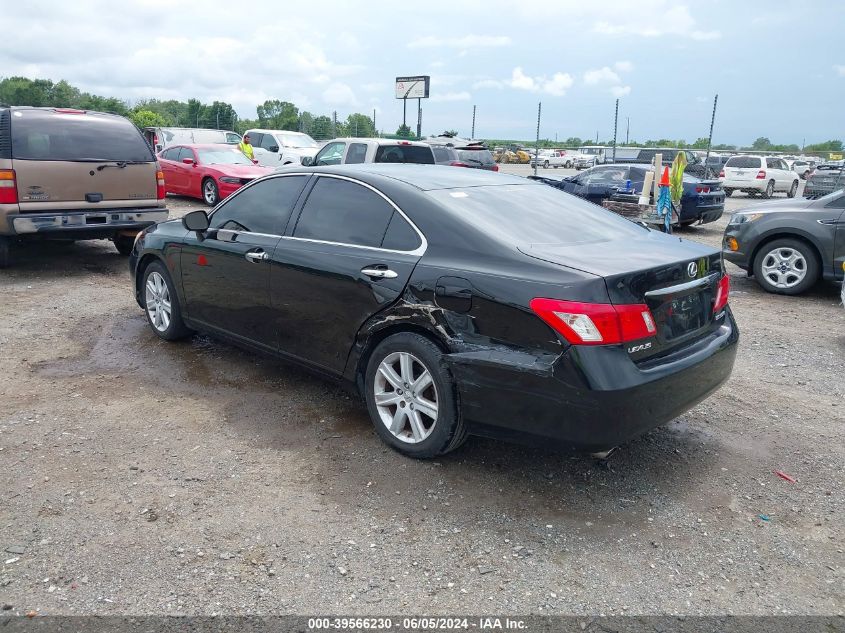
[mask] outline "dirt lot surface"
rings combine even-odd
[[[66,245],[38,245],[19,251],[16,267],[0,273],[0,547],[0,601],[7,613],[72,614],[264,614],[275,613],[422,614],[633,614],[843,614],[845,463],[845,317],[836,287],[822,284],[803,298],[771,296],[733,266],[731,303],[743,335],[734,376],[717,394],[670,424],[624,446],[605,463],[476,438],[438,462],[411,461],[387,449],[374,434],[363,405],[336,386],[295,368],[250,354],[202,335],[174,345],[156,339],[132,297],[126,262],[107,241]],[[682,236],[717,246],[727,218],[717,223],[683,231]],[[201,203],[170,199],[174,216]],[[733,210],[749,201],[738,194],[727,203]],[[777,477],[775,469],[790,475],[795,483]]]

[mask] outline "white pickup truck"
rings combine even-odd
[[[533,168],[535,164],[540,167],[547,168],[551,167],[558,168],[558,167],[571,168],[574,161],[573,157],[568,155],[566,151],[558,150],[540,150],[539,154],[535,157],[533,153],[531,155],[530,164]]]

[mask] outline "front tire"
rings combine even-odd
[[[219,201],[219,188],[213,178],[206,178],[202,184],[202,195],[203,199],[208,206],[215,206]]]
[[[544,160],[543,167],[546,169],[550,168],[549,167],[549,162],[547,159],[545,162]]]
[[[115,236],[113,239],[114,246],[120,255],[126,256],[130,255],[133,249],[135,240],[135,236]]]
[[[725,190],[724,188],[725,195],[726,197],[730,197],[733,195],[734,191],[733,189],[726,188]]]
[[[143,303],[148,322],[151,328],[156,335],[165,340],[172,341],[184,338],[191,334],[191,330],[185,326],[181,316],[181,311],[177,294],[169,273],[165,267],[159,260],[150,264],[144,271],[142,290]]]
[[[818,281],[820,268],[817,256],[812,247],[805,242],[792,238],[776,239],[762,246],[754,259],[754,273],[758,282],[764,290],[775,294],[796,295],[803,293]]]
[[[787,197],[789,198],[793,198],[796,196],[799,185],[799,181],[795,180],[787,193]]]
[[[388,337],[375,348],[367,364],[364,385],[367,408],[377,433],[384,442],[399,452],[413,458],[432,458],[446,453],[460,446],[466,438],[465,427],[457,403],[457,392],[453,378],[444,362],[441,350],[429,340],[415,333],[403,332]]]

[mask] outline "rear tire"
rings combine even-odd
[[[11,241],[8,237],[0,236],[0,269],[3,269],[9,267],[11,263]]]
[[[202,183],[202,195],[203,199],[208,206],[215,206],[220,200],[218,187],[213,178],[206,178]]]
[[[789,198],[793,198],[796,196],[799,185],[799,181],[795,180],[787,193],[787,197]]]
[[[395,450],[410,457],[425,459],[444,454],[460,446],[466,438],[466,430],[457,401],[457,391],[454,380],[445,363],[440,349],[428,339],[415,333],[403,332],[388,337],[375,348],[368,361],[364,382],[365,398],[369,414],[379,437]]]
[[[813,286],[819,280],[820,268],[816,253],[810,245],[803,241],[791,238],[784,238],[772,241],[762,246],[755,257],[753,267],[755,277],[763,289],[771,293],[787,295],[796,295],[801,294]],[[780,263],[784,264],[783,270],[777,269]]]
[[[156,260],[145,269],[142,281],[142,298],[148,322],[154,333],[164,340],[175,341],[189,336],[192,332],[183,322],[178,297],[170,275],[163,263]]]
[[[120,255],[126,256],[130,255],[133,249],[135,240],[135,236],[115,236],[113,239],[114,246]]]
[[[724,188],[725,196],[727,197],[731,197],[735,190],[726,188],[725,190]]]
[[[765,191],[761,194],[763,198],[769,199],[773,197],[775,185],[774,181],[770,180],[767,184]]]
[[[546,169],[550,168],[549,167],[549,162],[547,159],[545,162],[544,160],[543,167]]]

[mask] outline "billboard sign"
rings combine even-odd
[[[429,98],[430,76],[408,76],[406,77],[397,77],[395,87],[395,95],[397,99],[410,99]]]

